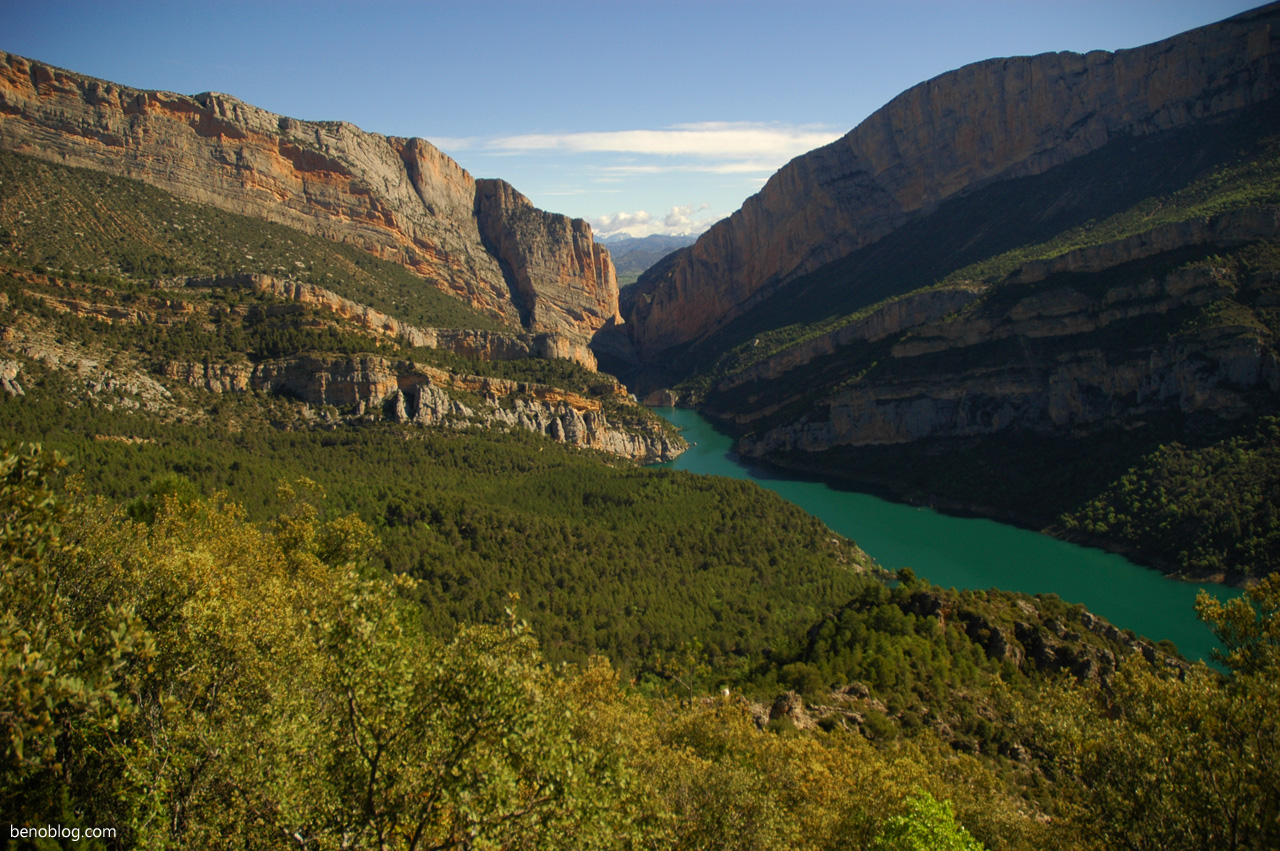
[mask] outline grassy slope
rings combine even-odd
[[[145,280],[169,276],[231,275],[255,271],[314,283],[412,324],[428,327],[516,330],[477,312],[402,267],[378,259],[353,246],[336,243],[283,226],[187,202],[142,183],[89,170],[62,166],[6,152],[0,152],[0,257],[17,266],[47,268],[61,275],[81,274],[92,279]]]

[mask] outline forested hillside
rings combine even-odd
[[[1102,684],[1205,682],[1219,702],[1238,689],[1207,670],[1186,673],[1175,656],[1052,598],[946,592],[882,575],[856,545],[754,485],[656,470],[494,417],[544,404],[596,405],[624,429],[663,431],[606,376],[485,337],[495,354],[419,346],[407,321],[472,324],[466,311],[394,287],[398,271],[288,233],[174,201],[135,184],[8,157],[5,185],[47,194],[47,204],[6,205],[1,432],[5,438],[3,641],[4,807],[17,822],[115,829],[103,847],[276,847],[682,847],[895,848],[922,829],[937,848],[1088,846],[1083,830],[1110,787],[1084,766],[1061,768],[1068,746],[1039,727],[1043,691],[1080,702]],[[431,421],[395,416],[405,393],[381,384],[376,364],[407,364],[472,413]],[[301,301],[273,282],[283,262],[252,263],[289,242],[350,273]],[[252,383],[287,363],[317,370],[278,390]],[[385,294],[378,313],[357,310],[364,286]],[[1264,837],[1265,801],[1244,832]],[[55,449],[72,460],[57,479]]]

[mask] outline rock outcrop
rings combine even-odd
[[[422,139],[388,137],[362,131],[349,123],[302,121],[279,116],[217,92],[190,96],[135,89],[79,75],[8,53],[0,53],[0,148],[141,180],[186,199],[269,220],[358,247],[412,269],[437,287],[490,314],[526,324],[530,331],[569,334],[585,340],[617,315],[617,282],[607,251],[594,243],[587,223],[536,209],[515,191],[476,180],[450,158]]]
[[[1082,610],[1071,612],[1068,623],[1040,608],[1030,599],[1015,599],[1005,610],[954,603],[948,596],[933,589],[915,591],[901,606],[904,611],[922,617],[936,617],[940,624],[955,623],[960,625],[968,639],[982,648],[989,659],[998,662],[1008,662],[1027,673],[1035,671],[1044,674],[1068,673],[1079,681],[1106,682],[1117,670],[1122,661],[1129,656],[1142,655],[1149,663],[1173,670],[1186,669],[1187,662],[1169,654],[1146,639],[1127,634],[1104,619]]]
[[[519,429],[535,431],[563,443],[647,462],[669,461],[685,449],[685,442],[637,405],[625,386],[601,373],[579,392],[534,382],[463,373],[410,360],[369,354],[343,356],[319,352],[252,360],[237,352],[167,359],[140,355],[117,344],[142,328],[198,327],[207,313],[177,292],[188,288],[247,289],[301,304],[266,303],[251,309],[297,315],[311,307],[333,312],[344,326],[356,326],[423,346],[443,348],[481,361],[544,357],[547,346],[568,346],[562,335],[506,335],[493,332],[413,328],[313,285],[261,275],[211,279],[179,278],[155,282],[150,294],[128,293],[121,302],[110,288],[12,269],[1,269],[18,298],[40,300],[50,311],[8,310],[0,330],[0,390],[7,396],[27,395],[30,381],[49,371],[65,376],[66,405],[91,404],[154,414],[169,421],[204,416],[210,399],[187,388],[220,395],[254,393],[294,400],[298,405],[272,405],[269,417],[287,427],[310,428],[387,421],[454,428]],[[67,315],[90,320],[104,335],[81,340],[58,318]],[[0,308],[12,306],[10,294],[0,292]],[[225,321],[236,309],[220,315]]]
[[[1116,52],[1058,53],[982,61],[940,76],[907,90],[836,142],[795,159],[776,174],[732,216],[711,228],[693,245],[641,278],[626,315],[628,330],[645,357],[709,333],[787,282],[851,254],[947,199],[998,180],[1037,175],[1121,139],[1177,128],[1252,106],[1274,97],[1280,88],[1280,5],[1272,5],[1144,47]]]
[[[542,433],[559,442],[615,454],[643,462],[659,462],[675,458],[685,447],[652,422],[624,427],[609,422],[601,401],[549,386],[481,376],[461,375],[421,364],[375,357],[335,357],[311,356],[251,363],[173,362],[164,367],[164,377],[213,393],[257,392],[284,395],[311,406],[344,409],[339,416],[456,427],[517,428]],[[620,384],[615,392],[621,400],[626,394]]]

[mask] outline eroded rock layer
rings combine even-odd
[[[165,367],[165,377],[214,393],[241,393],[251,391],[287,395],[311,406],[349,409],[357,417],[457,427],[516,428],[542,433],[559,442],[602,451],[647,463],[671,460],[685,447],[656,424],[620,427],[610,422],[600,401],[545,385],[490,377],[456,374],[426,365],[375,357],[335,357],[309,356],[250,364],[173,362]],[[617,396],[624,400],[627,391],[618,385]]]
[[[329,311],[342,320],[417,347],[446,350],[467,358],[485,361],[502,361],[535,358],[572,360],[593,371],[597,366],[595,356],[584,340],[572,334],[506,334],[487,330],[423,328],[402,321],[313,284],[261,274],[245,274],[232,277],[198,278],[180,278],[167,283],[181,287],[242,288]]]
[[[1246,245],[1273,246],[1280,233],[1280,210],[1269,208],[1233,212],[1202,221],[1175,224],[1135,237],[1024,265],[999,286],[930,291],[901,301],[890,334],[876,318],[789,350],[719,384],[709,397],[711,413],[757,431],[743,436],[738,447],[745,455],[766,456],[781,452],[818,452],[838,446],[898,444],[937,438],[972,438],[1012,432],[1078,436],[1113,428],[1137,428],[1150,418],[1208,416],[1225,422],[1255,415],[1280,393],[1280,356],[1264,321],[1280,301],[1277,276],[1264,265],[1240,274],[1217,264],[1214,253]],[[866,361],[865,372],[813,396],[807,374],[840,357]],[[1188,263],[1179,258],[1198,249],[1204,259]],[[1161,249],[1174,245],[1182,255]]]

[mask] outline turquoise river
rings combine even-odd
[[[1192,606],[1201,587],[1224,599],[1236,592],[1226,586],[1181,582],[1102,550],[1078,546],[1030,531],[987,520],[951,516],[928,509],[893,502],[831,484],[785,478],[785,474],[744,463],[732,451],[732,441],[693,410],[668,408],[655,411],[678,427],[692,446],[666,468],[752,480],[813,514],[833,530],[852,540],[889,570],[907,566],[936,585],[970,589],[996,588],[1033,594],[1056,594],[1067,602],[1080,603],[1118,626],[1155,640],[1170,639],[1187,658],[1208,660],[1215,636],[1196,617]]]

